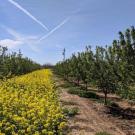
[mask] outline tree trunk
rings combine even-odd
[[[104,96],[105,94],[104,99],[104,104],[107,105],[107,90],[104,90]]]
[[[66,80],[68,80],[68,75],[66,75]]]
[[[88,89],[87,82],[85,82],[85,89],[87,90]]]
[[[78,80],[77,78],[77,84],[79,87],[80,82],[79,78]]]

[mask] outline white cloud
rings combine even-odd
[[[22,45],[28,45],[32,50],[37,52],[38,51],[39,53],[39,49],[34,45],[36,45],[36,41],[40,38],[38,36],[32,35],[25,35],[21,34],[14,30],[5,26],[0,26],[3,28],[13,37],[12,39],[8,38],[0,40],[0,45],[5,46],[6,46],[11,49],[18,47],[20,47]]]
[[[0,40],[0,45],[2,46],[9,47],[7,48],[11,49],[15,48],[23,44],[23,42],[18,40],[6,39],[2,39],[4,40]]]

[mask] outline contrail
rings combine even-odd
[[[58,25],[48,33],[44,36],[39,39],[38,42],[40,42],[42,40],[47,38],[48,37],[61,27],[71,18],[69,17],[68,17],[65,19]]]
[[[46,26],[40,21],[36,18],[29,12],[20,5],[14,1],[12,0],[8,0],[8,1],[19,9],[23,12],[33,20],[41,26],[46,30],[48,31],[48,30],[47,26]]]

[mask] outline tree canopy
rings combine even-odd
[[[41,65],[40,67],[40,64],[38,64],[30,59],[26,57],[22,57],[24,56],[22,54],[20,50],[17,54],[16,52],[8,53],[8,49],[9,48],[0,46],[0,78],[7,77],[9,77],[13,75],[19,75],[27,73],[33,71],[37,69],[40,69]]]
[[[112,44],[113,45],[105,46],[106,47],[98,46],[96,47],[95,51],[92,51],[90,46],[86,47],[85,51],[74,54],[70,58],[57,63],[55,68],[57,73],[64,76],[66,79],[75,80],[79,85],[79,81],[83,81],[83,82],[86,86],[86,90],[87,88],[87,84],[94,83],[98,88],[104,92],[105,96],[105,104],[106,102],[107,94],[111,92],[116,92],[117,90],[121,90],[125,92],[130,88],[128,87],[134,84],[135,84],[135,29],[132,25],[132,27],[128,29],[123,33],[124,32],[119,32],[119,40],[114,40]],[[128,96],[128,93],[126,93],[125,96]]]

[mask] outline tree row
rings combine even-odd
[[[6,77],[10,77],[14,75],[19,75],[23,74],[36,70],[36,69],[40,69],[41,66],[35,62],[34,62],[28,58],[26,57],[24,58],[21,53],[20,50],[18,53],[14,52],[12,53],[8,53],[8,49],[9,48],[5,47],[0,46],[0,79]]]
[[[85,88],[87,91],[88,86],[94,85],[105,94],[105,104],[107,104],[107,94],[111,92],[116,93],[124,93],[121,95],[125,98],[135,99],[135,90],[133,89],[134,90],[134,94],[129,95],[129,90],[134,87],[135,81],[135,29],[132,25],[132,27],[128,29],[124,32],[119,32],[119,39],[113,41],[112,45],[107,46],[103,47],[101,46],[97,46],[95,50],[93,52],[90,46],[86,47],[85,51],[74,54],[69,58],[60,62],[57,63],[55,68],[57,73],[63,76],[65,79],[70,80],[78,85],[83,82],[84,85],[85,83]]]

